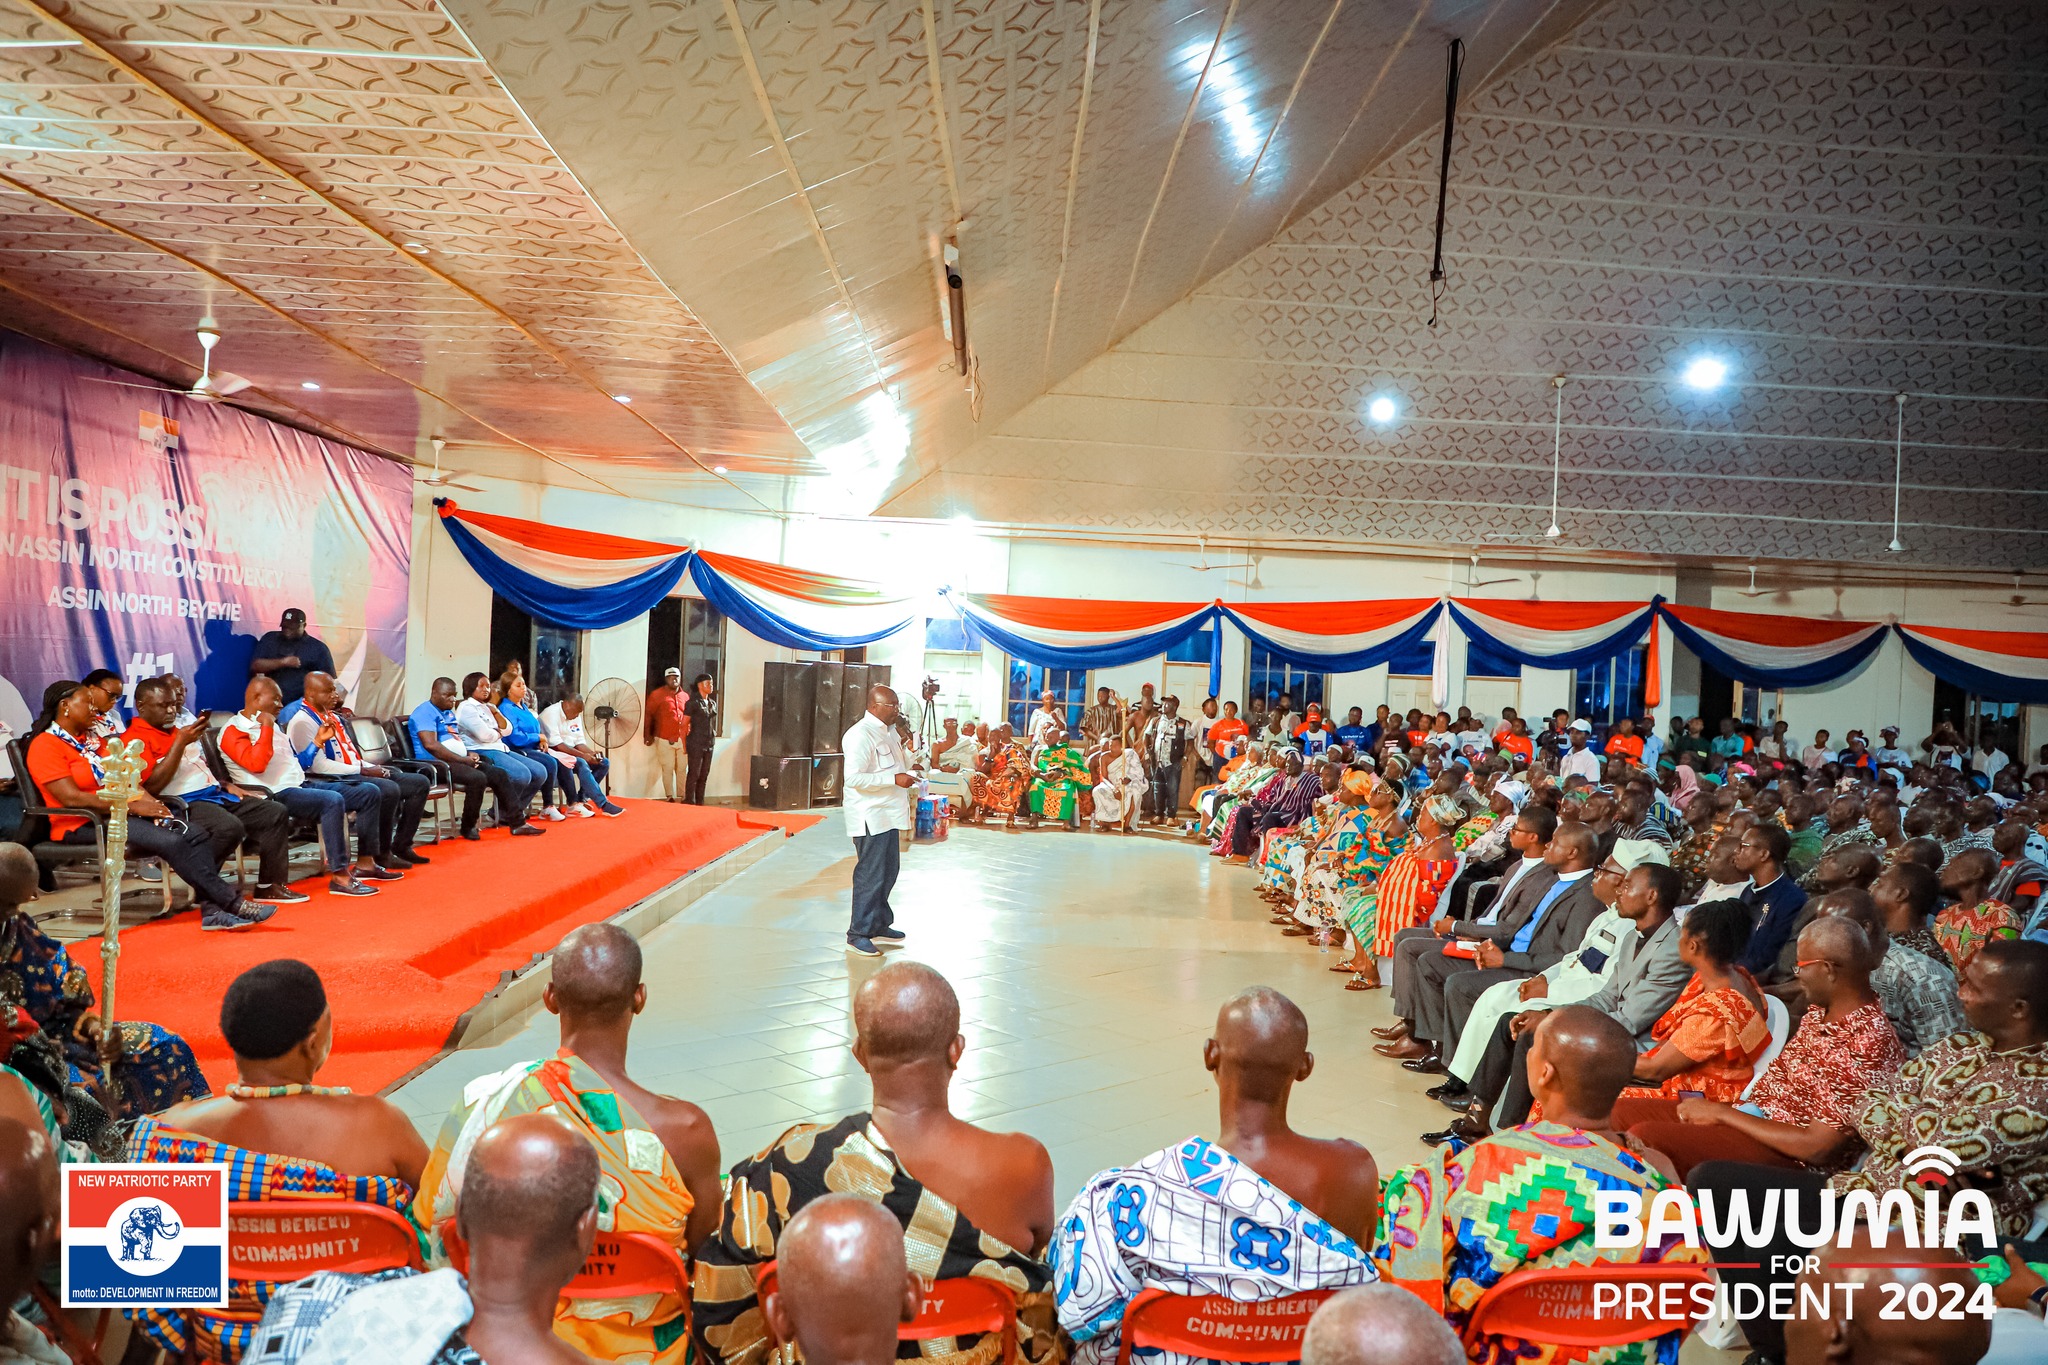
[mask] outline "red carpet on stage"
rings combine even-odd
[[[258,962],[286,956],[306,961],[322,975],[334,1020],[334,1049],[320,1080],[366,1092],[378,1091],[441,1051],[458,1019],[494,989],[504,971],[522,966],[580,924],[602,920],[764,833],[733,809],[626,800],[627,816],[547,822],[541,838],[517,838],[490,828],[477,843],[452,838],[420,849],[433,861],[367,898],[334,897],[320,876],[295,883],[311,900],[278,908],[272,919],[250,930],[203,934],[193,911],[122,933],[116,1017],[158,1023],[188,1039],[216,1090],[232,1078],[232,1062],[218,1029],[219,1002],[233,977]],[[73,958],[101,984],[97,940],[72,945]]]

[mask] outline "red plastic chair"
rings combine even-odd
[[[927,1283],[915,1319],[898,1327],[898,1339],[904,1341],[998,1333],[1004,1365],[1015,1365],[1017,1346],[1015,1294],[1004,1285],[980,1277],[956,1277]],[[770,1260],[755,1270],[757,1297],[764,1302],[777,1288],[776,1263]],[[771,1348],[781,1346],[763,1315]]]
[[[691,1275],[683,1258],[674,1245],[647,1233],[598,1232],[584,1264],[560,1293],[563,1299],[605,1299],[667,1293],[678,1295],[687,1310],[691,1300]],[[467,1271],[467,1248],[451,1218],[437,1225],[451,1265],[459,1271]]]
[[[313,1198],[229,1202],[228,1277],[231,1287],[238,1282],[294,1282],[322,1271],[365,1273],[405,1267],[423,1269],[417,1230],[403,1215],[387,1207],[362,1202]],[[216,1337],[225,1329],[261,1321],[261,1310],[186,1309],[187,1360],[196,1359],[198,1330],[203,1323]]]
[[[1690,1294],[1692,1284],[1713,1284],[1712,1268],[1703,1264],[1599,1265],[1535,1268],[1514,1272],[1486,1291],[1474,1308],[1463,1335],[1468,1348],[1489,1336],[1571,1347],[1617,1345],[1648,1340],[1675,1331],[1684,1334],[1695,1325]],[[1625,1296],[1630,1286],[1647,1286],[1652,1297],[1648,1314],[1627,1314],[1624,1307],[1595,1313],[1594,1286],[1620,1286]],[[1658,1310],[1668,1296],[1677,1303],[1677,1311],[1668,1317]],[[1665,1288],[1678,1285],[1675,1295]]]
[[[1258,1364],[1299,1361],[1302,1340],[1311,1317],[1334,1290],[1315,1290],[1264,1300],[1240,1301],[1220,1296],[1189,1296],[1149,1287],[1136,1294],[1123,1316],[1118,1365],[1128,1365],[1133,1348],[1162,1348],[1200,1359]]]

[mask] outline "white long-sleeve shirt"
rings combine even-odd
[[[1600,780],[1601,758],[1588,747],[1566,753],[1560,765],[1559,779],[1579,774],[1595,784]]]
[[[911,771],[911,763],[895,730],[877,720],[873,715],[865,712],[860,720],[843,734],[843,801],[849,836],[858,837],[884,831],[913,829],[915,788],[898,787],[894,776]]]

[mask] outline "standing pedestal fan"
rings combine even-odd
[[[638,734],[642,718],[642,701],[638,688],[623,679],[611,676],[596,683],[585,693],[586,732],[604,752],[608,767],[605,783],[606,793],[610,795],[610,760],[614,750],[628,746]]]

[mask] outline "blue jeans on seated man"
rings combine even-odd
[[[522,754],[544,764],[548,771],[548,795],[543,797],[550,805],[565,805],[588,802],[614,815],[622,809],[610,802],[598,784],[597,776],[591,764],[579,755],[569,754],[574,763],[566,766],[546,752],[520,750]],[[599,763],[608,768],[608,760],[599,759]]]
[[[388,832],[404,800],[404,794],[399,784],[390,779],[358,774],[350,776],[325,776],[308,778],[309,785],[328,786],[342,791],[347,809],[357,814],[356,833],[359,854],[381,868],[387,866],[389,849]]]
[[[501,796],[499,823],[515,827],[526,822],[526,806],[535,794],[544,790],[549,777],[540,763],[512,750],[473,750],[475,755],[487,765],[506,774],[513,788],[510,811],[506,810]]]
[[[347,833],[346,814],[349,808],[345,794],[340,788],[329,786],[302,785],[275,791],[271,798],[284,806],[294,820],[311,819],[319,825],[325,870],[332,876],[350,877],[353,862]]]

